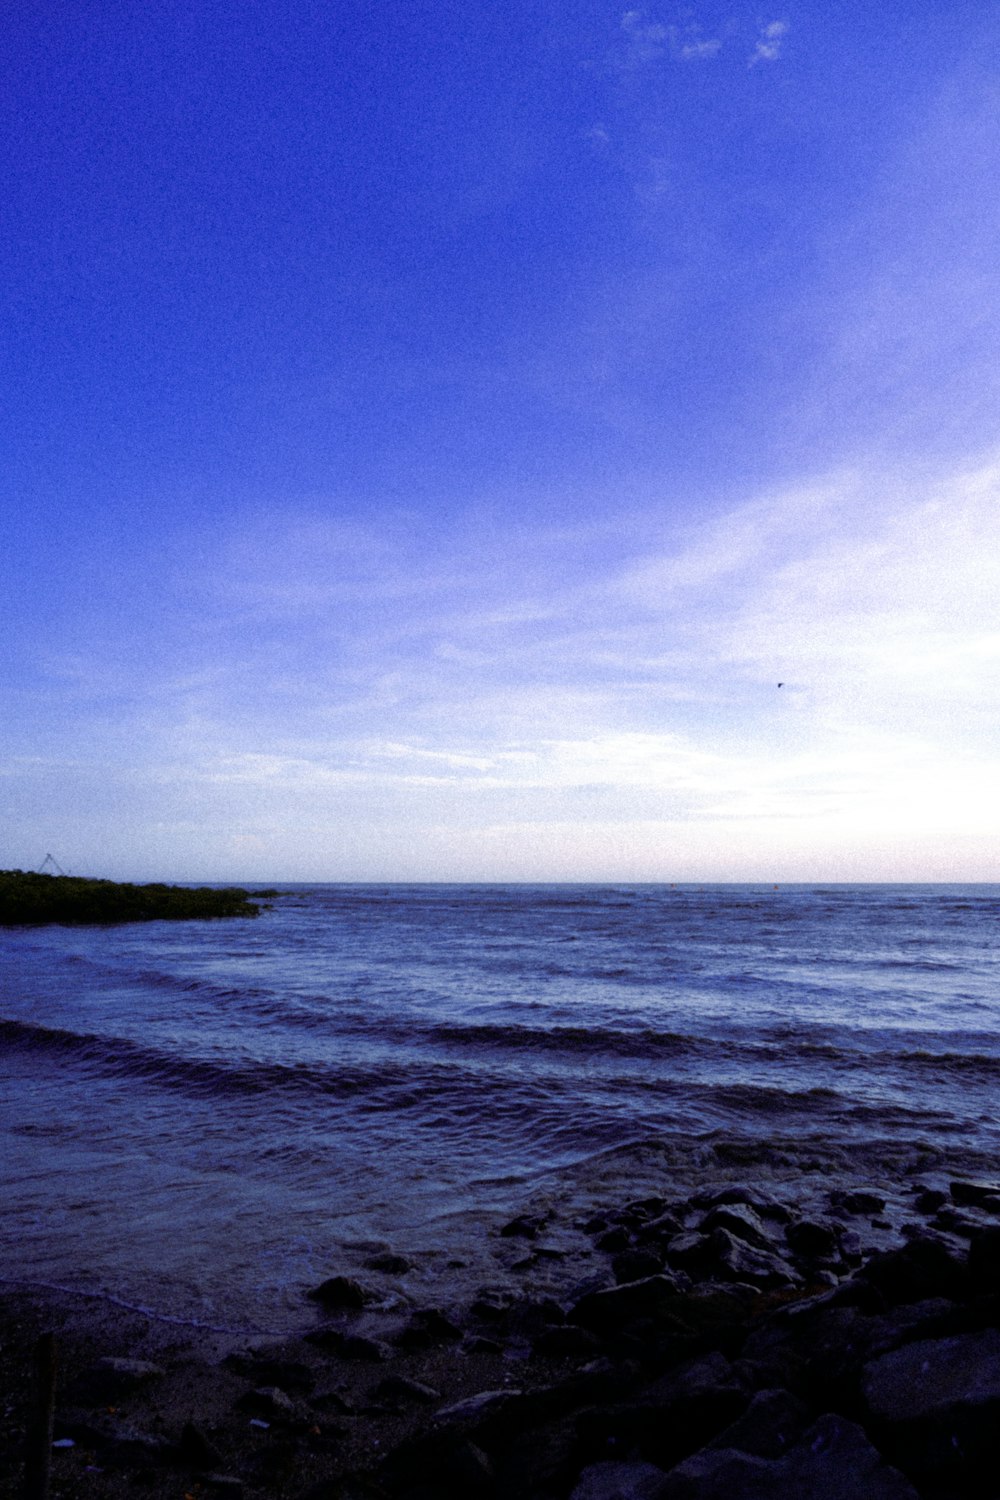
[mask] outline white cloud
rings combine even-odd
[[[775,20],[763,25],[760,30],[755,50],[751,57],[749,65],[754,66],[757,62],[774,61],[780,57],[784,39],[789,29],[788,22],[781,20]]]
[[[625,47],[619,52],[619,63],[633,67],[656,60],[663,55],[670,41],[671,29],[664,25],[649,21],[642,10],[630,10],[623,13],[619,26],[627,39]]]
[[[720,39],[707,39],[702,40],[677,41],[676,46],[676,52],[683,60],[701,60],[716,57],[723,46]]]
[[[626,38],[625,44],[617,50],[615,60],[618,67],[629,70],[655,62],[666,55],[684,62],[709,60],[717,56],[722,47],[721,39],[704,37],[698,23],[690,22],[683,26],[667,25],[649,20],[645,12],[640,10],[629,10],[622,15],[620,27]]]
[[[575,541],[565,530],[536,536],[531,570],[495,568],[495,552],[531,552],[530,538],[479,545],[471,532],[434,577],[415,538],[387,538],[364,593],[344,594],[337,571],[358,561],[311,532],[327,589],[322,603],[305,596],[274,622],[271,593],[304,554],[297,519],[268,530],[269,547],[250,549],[206,595],[213,630],[186,613],[192,659],[144,671],[140,691],[119,694],[81,736],[72,715],[52,733],[52,761],[24,764],[4,782],[9,829],[33,844],[104,847],[105,827],[125,810],[122,828],[167,874],[343,877],[684,878],[821,877],[990,875],[1000,847],[1000,766],[995,727],[1000,715],[1000,459],[946,475],[846,470],[748,498],[701,522],[672,523],[667,505],[643,518],[631,560],[591,529],[579,568],[566,563]],[[183,848],[203,850],[205,864],[183,866]]]

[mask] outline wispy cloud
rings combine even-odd
[[[626,40],[616,53],[615,58],[619,66],[636,67],[656,60],[665,54],[670,43],[671,27],[650,20],[642,10],[628,10],[621,16],[620,29]]]
[[[717,57],[723,42],[719,39],[685,39],[681,38],[675,38],[675,52],[682,60],[702,60]]]
[[[694,63],[715,60],[730,43],[735,47],[748,41],[746,28],[737,21],[729,21],[718,35],[709,35],[696,20],[687,19],[682,23],[667,23],[651,18],[645,10],[633,9],[622,13],[619,29],[623,38],[612,51],[612,64],[618,71],[631,72],[657,63],[664,59],[685,63]],[[785,19],[775,19],[758,24],[748,67],[779,60],[791,27]]]
[[[789,29],[788,23],[783,20],[774,20],[761,26],[755,49],[749,61],[751,67],[759,63],[776,61],[781,55],[783,44]]]
[[[629,10],[622,15],[619,28],[625,39],[614,51],[614,62],[619,69],[632,70],[653,63],[665,57],[684,62],[709,60],[717,56],[723,45],[721,38],[706,37],[697,22],[689,21],[683,25],[667,24],[653,20],[643,10]]]
[[[381,596],[376,572],[365,605],[332,587],[321,610],[312,594],[291,602],[274,632],[268,578],[285,567],[280,522],[270,524],[271,553],[229,555],[251,604],[231,597],[232,579],[217,584],[232,606],[232,632],[199,675],[190,664],[91,724],[85,745],[71,735],[5,780],[10,827],[60,844],[119,839],[106,788],[129,807],[121,847],[141,828],[149,856],[168,872],[196,832],[207,873],[260,875],[281,873],[352,876],[710,878],[991,873],[1000,836],[996,723],[1000,710],[1000,459],[952,475],[838,473],[750,497],[695,525],[659,520],[661,542],[550,586],[541,609],[512,574],[491,579],[488,556],[445,589],[397,593],[395,580],[424,566],[413,542],[397,536]],[[65,787],[76,787],[93,828],[66,817]],[[239,650],[252,628],[252,604],[263,636]],[[60,827],[48,827],[48,806],[61,807]]]

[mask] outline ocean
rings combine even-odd
[[[880,1185],[899,1220],[910,1181],[994,1173],[1000,1145],[1000,886],[298,885],[285,887],[258,919],[80,928],[0,929],[0,1051],[2,1055],[0,1277],[114,1298],[164,1317],[243,1332],[288,1331],[306,1318],[305,1290],[337,1271],[380,1280],[365,1264],[390,1250],[413,1261],[409,1279],[382,1275],[383,1295],[454,1297],[513,1277],[555,1292],[576,1274],[574,1223],[602,1201],[648,1190],[682,1194],[696,1184],[752,1181],[805,1203],[839,1185]],[[517,1244],[496,1233],[508,1217],[539,1205],[561,1224],[550,1260],[517,1270]]]

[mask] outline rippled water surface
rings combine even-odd
[[[607,1168],[658,1151],[659,1172],[705,1170],[706,1150],[749,1163],[822,1157],[834,1174],[862,1161],[866,1174],[898,1172],[901,1151],[923,1153],[924,1162],[975,1170],[1000,1146],[1000,1008],[997,934],[1000,888],[990,886],[830,887],[315,886],[287,888],[259,920],[69,929],[0,930],[4,1274],[114,1292],[162,1308],[268,1326],[298,1304],[303,1286],[381,1245],[414,1249],[432,1264],[461,1258],[491,1217],[516,1210],[529,1195],[602,1180]]]

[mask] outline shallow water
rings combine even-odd
[[[579,1206],[628,1181],[682,1191],[695,1177],[860,1178],[891,1184],[907,1171],[987,1170],[1000,1144],[998,886],[314,886],[288,888],[258,920],[77,929],[0,930],[4,1275],[112,1293],[160,1310],[235,1326],[280,1327],[302,1314],[302,1289],[335,1270],[355,1267],[378,1245],[416,1251],[421,1276],[478,1279],[503,1271],[484,1229],[531,1199]]]

